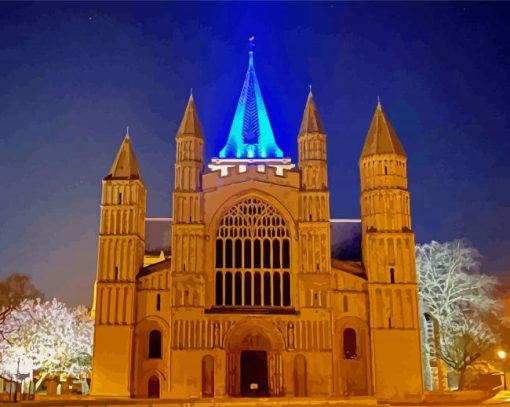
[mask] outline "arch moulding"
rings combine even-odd
[[[228,197],[219,205],[211,219],[206,233],[212,241],[216,236],[220,222],[230,208],[236,204],[241,202],[245,199],[252,198],[256,198],[274,207],[280,214],[287,223],[287,225],[290,235],[291,240],[297,240],[297,232],[294,218],[287,208],[275,197],[267,193],[267,192],[256,189],[250,189],[238,194]]]
[[[225,335],[224,342],[224,348],[228,350],[240,350],[242,341],[249,335],[260,335],[268,339],[271,348],[266,350],[277,351],[283,351],[285,348],[285,343],[282,334],[278,330],[271,322],[257,318],[250,318],[249,320],[245,320],[235,323],[228,331]]]

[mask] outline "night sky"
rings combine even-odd
[[[247,39],[256,36],[255,67],[278,145],[296,161],[297,155],[296,138],[310,83],[327,133],[332,217],[359,218],[359,180],[357,164],[378,96],[408,155],[409,186],[412,200],[413,227],[418,242],[467,238],[484,254],[483,271],[499,275],[510,274],[510,3],[282,3],[278,4],[220,3],[98,3],[0,4],[0,278],[14,272],[28,273],[49,297],[90,305],[96,268],[101,180],[107,172],[128,126],[148,194],[148,216],[170,217],[173,182],[174,137],[192,87],[204,133],[207,157],[216,156],[226,141],[248,63]]]

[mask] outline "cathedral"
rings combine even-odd
[[[407,156],[379,102],[376,107],[359,160],[361,220],[331,219],[325,130],[312,91],[308,95],[297,140],[299,162],[293,163],[278,146],[261,93],[250,50],[247,72],[228,137],[223,148],[207,164],[204,159],[204,137],[194,99],[190,96],[175,138],[176,147],[172,218],[148,218],[146,212],[146,190],[128,133],[121,144],[110,170],[102,182],[97,274],[93,309],[95,324],[91,394],[97,396],[145,398],[224,399],[243,397],[341,398],[363,395],[378,400],[420,400],[423,393],[422,361],[413,232],[411,228],[410,198],[407,186]]]

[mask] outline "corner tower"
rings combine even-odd
[[[94,343],[91,394],[99,396],[117,396],[128,397],[132,395],[132,366],[135,314],[136,275],[143,263],[145,244],[146,190],[142,180],[129,135],[126,134],[108,174],[102,182],[102,190],[96,291],[94,301],[95,317]]]
[[[418,310],[416,266],[415,268],[414,234],[411,229],[410,200],[407,184],[406,154],[398,138],[378,102],[363,148],[359,163],[361,186],[362,256],[368,279],[374,387],[375,395],[381,399],[400,399],[411,397],[420,398],[423,392],[421,352]]]
[[[312,307],[327,307],[327,291],[329,287],[329,276],[331,267],[330,216],[326,148],[326,136],[311,90],[307,99],[298,138],[300,184],[299,199],[300,267],[299,273],[315,276],[311,278],[306,278],[306,286],[312,290],[306,293],[302,303]],[[324,275],[324,281],[317,277],[320,273]]]
[[[204,230],[202,202],[201,198],[203,165],[204,139],[193,96],[190,96],[180,125],[176,137],[175,181],[173,197],[172,250],[171,262],[173,282],[173,305],[177,307],[203,305],[203,270]]]

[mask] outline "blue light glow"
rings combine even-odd
[[[249,51],[249,65],[228,138],[226,145],[219,153],[220,158],[283,158],[283,152],[276,144],[274,136],[264,103],[254,68],[253,59],[253,52]]]

